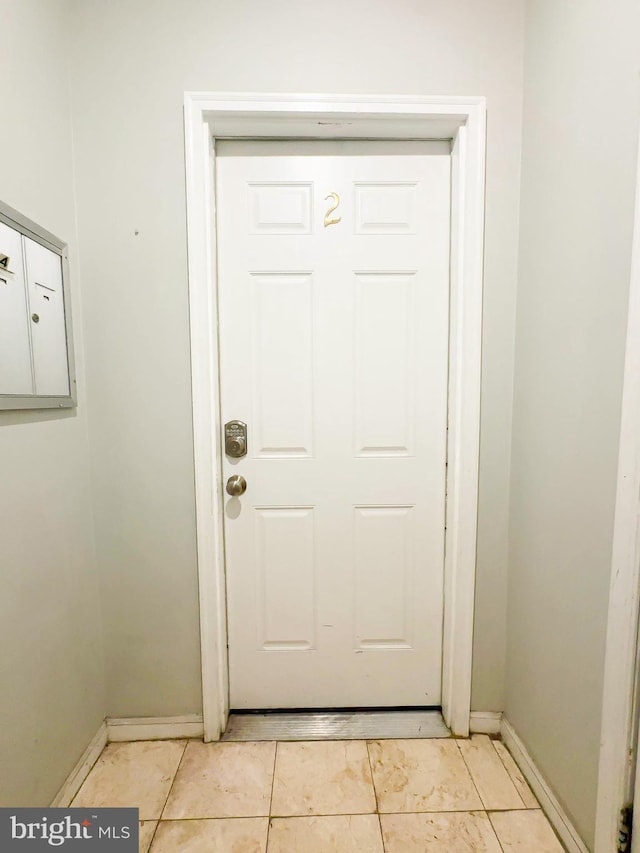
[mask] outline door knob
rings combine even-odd
[[[226,487],[226,492],[230,495],[236,497],[242,495],[246,491],[247,483],[244,477],[239,475],[233,475],[227,480]]]

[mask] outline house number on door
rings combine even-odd
[[[337,209],[340,203],[340,198],[338,194],[334,192],[328,194],[325,198],[325,200],[332,199],[334,203],[327,211],[324,218],[324,226],[325,228],[331,225],[339,223],[341,221],[341,217],[336,218],[332,219],[330,217],[333,212]]]

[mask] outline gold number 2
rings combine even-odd
[[[341,221],[341,217],[331,219],[330,216],[338,207],[340,203],[340,198],[338,194],[334,192],[332,192],[326,196],[325,199],[326,200],[332,199],[334,203],[327,211],[324,218],[324,226],[325,228],[331,225],[339,223]]]

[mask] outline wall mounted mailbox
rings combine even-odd
[[[72,340],[67,244],[0,201],[0,409],[66,408],[75,406],[77,402]]]

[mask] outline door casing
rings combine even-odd
[[[205,741],[218,740],[227,723],[229,704],[224,560],[221,426],[219,413],[215,200],[215,138],[338,139],[447,139],[452,141],[452,181],[449,376],[442,693],[443,717],[455,736],[468,736],[470,714],[478,501],[486,126],[485,98],[224,93],[186,93],[184,101],[188,258],[198,571],[199,587],[204,731]]]
[[[624,374],[609,596],[596,812],[595,853],[607,853],[617,846],[620,808],[635,797],[634,831],[632,839],[632,853],[640,852],[640,770],[638,766],[638,723],[640,716],[640,509],[638,499],[640,491],[640,385],[637,380],[640,369],[640,144],[638,155]]]

